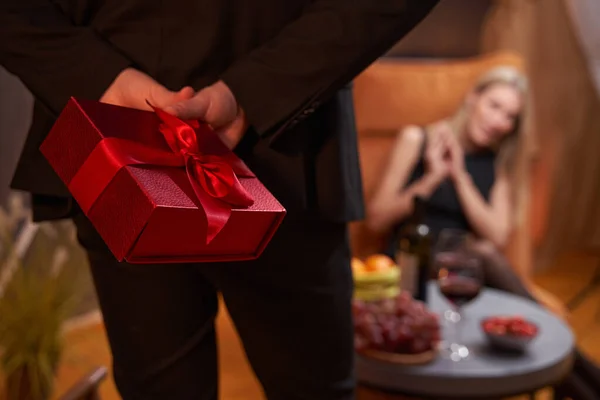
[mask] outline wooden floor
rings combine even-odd
[[[237,336],[225,309],[222,308],[218,321],[221,379],[221,400],[254,400],[263,399],[260,387],[248,366]],[[110,366],[110,357],[102,325],[95,323],[69,333],[66,352],[59,372],[57,392],[61,393],[87,371],[96,365]],[[570,301],[591,279],[598,264],[598,258],[590,255],[579,254],[561,257],[553,267],[538,275],[537,282],[566,302]],[[600,363],[600,343],[597,338],[600,337],[600,290],[596,289],[572,312],[570,322],[577,336],[577,341],[582,350]],[[120,399],[110,378],[101,388],[102,400],[113,400]],[[539,400],[548,398],[549,393],[540,393]],[[375,400],[374,396],[368,398]]]

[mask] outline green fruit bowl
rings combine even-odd
[[[397,297],[400,293],[400,288],[396,285],[385,287],[359,288],[355,288],[354,293],[354,298],[367,302],[372,301],[380,300],[388,298],[393,298]]]
[[[354,281],[356,285],[367,284],[367,285],[376,284],[398,284],[401,274],[400,269],[396,267],[382,271],[364,272],[354,273]]]

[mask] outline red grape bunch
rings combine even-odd
[[[353,310],[355,337],[355,347],[357,351],[372,350],[392,353],[411,354],[418,354],[432,349],[440,339],[440,326],[437,314],[430,312],[423,302],[414,300],[408,292],[403,292],[395,298],[366,302],[359,300],[353,300]]]

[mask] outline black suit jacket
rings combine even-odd
[[[251,127],[244,140],[236,150],[288,210],[315,208],[328,218],[346,222],[363,216],[362,192],[351,93],[348,83],[361,71],[386,51],[423,19],[437,2],[433,0],[0,0],[0,63],[23,81],[36,98],[32,126],[12,182],[13,188],[34,193],[34,215],[36,220],[65,217],[72,208],[68,192],[38,150],[58,114],[71,96],[98,100],[122,68],[133,67],[142,70],[170,89],[177,90],[186,85],[199,89],[221,79],[228,85],[247,114]]]

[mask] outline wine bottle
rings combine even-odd
[[[400,231],[398,244],[396,254],[396,261],[401,269],[400,289],[410,292],[415,299],[427,302],[427,285],[430,275],[430,269],[431,239],[430,228],[425,224],[426,206],[426,200],[420,197],[416,196],[413,201],[413,212]]]

